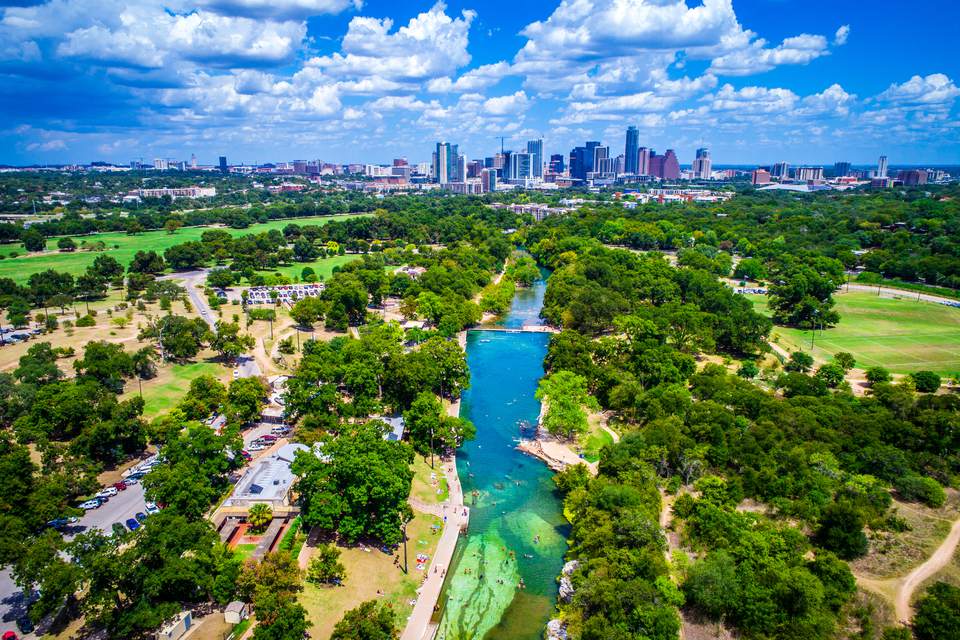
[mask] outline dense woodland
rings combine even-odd
[[[726,206],[727,218],[710,209],[658,208],[658,222],[644,222],[654,211],[598,207],[546,221],[523,232],[532,253],[554,272],[548,281],[543,316],[564,330],[552,337],[545,363],[550,379],[565,373],[581,381],[603,409],[614,411],[625,434],[622,441],[603,450],[597,479],[573,468],[556,478],[574,525],[570,556],[581,563],[573,577],[576,595],[561,608],[574,638],[675,638],[679,622],[674,608],[733,626],[748,638],[833,638],[847,626],[855,584],[845,562],[868,551],[864,528],[896,530],[903,525],[890,513],[891,497],[941,506],[946,486],[956,486],[960,470],[960,398],[919,392],[911,379],[896,385],[879,378],[867,397],[857,398],[822,374],[812,375],[800,354],[778,375],[758,385],[753,359],[763,352],[771,323],[717,278],[730,275],[734,256],[759,271],[738,277],[775,280],[770,295],[775,322],[805,326],[804,305],[831,320],[833,291],[842,281],[844,267],[858,263],[849,248],[890,244],[896,235],[913,258],[922,261],[946,251],[954,257],[940,262],[950,271],[957,247],[953,240],[928,231],[957,225],[956,204],[897,200],[892,212],[883,212],[885,198],[846,198],[848,216],[828,215],[832,202],[770,202],[758,195]],[[696,561],[677,551],[669,564],[663,559],[667,546],[657,523],[662,494],[670,496],[682,547],[699,554]],[[702,353],[743,360],[739,376],[716,364],[697,364]],[[658,253],[641,254],[604,245],[626,245],[639,249],[680,249],[675,269]],[[768,506],[768,515],[735,510],[746,497]],[[884,228],[903,217],[912,231]]]

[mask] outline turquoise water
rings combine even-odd
[[[466,503],[472,506],[469,534],[460,541],[442,601],[444,605],[438,638],[457,640],[539,639],[554,609],[557,590],[556,578],[562,566],[567,530],[551,478],[552,474],[544,464],[515,450],[522,423],[535,424],[541,407],[533,395],[543,372],[542,366],[549,334],[473,331],[468,333],[467,358],[471,373],[471,387],[463,395],[462,414],[476,424],[478,436],[459,451],[457,463]],[[498,323],[510,328],[537,323],[546,284],[538,282],[533,288],[519,291],[509,313]]]

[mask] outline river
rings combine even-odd
[[[471,386],[464,392],[460,412],[477,426],[477,437],[458,450],[457,463],[466,503],[472,507],[469,534],[460,540],[441,600],[443,606],[437,638],[445,640],[538,640],[555,608],[557,589],[556,578],[562,566],[568,529],[552,480],[552,472],[541,462],[515,450],[522,425],[535,426],[541,405],[534,397],[550,334],[471,331],[467,337],[467,358],[471,373]],[[497,324],[511,329],[538,323],[546,284],[541,280],[529,289],[518,290],[509,312]]]

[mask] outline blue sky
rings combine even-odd
[[[530,137],[544,137],[546,153],[563,153],[587,139],[599,139],[621,153],[625,126],[633,123],[641,129],[641,144],[658,149],[675,148],[682,163],[690,163],[695,147],[710,146],[716,164],[793,163],[872,162],[885,152],[893,163],[960,163],[960,58],[955,53],[960,4],[951,0],[846,2],[815,0],[627,0],[389,2],[377,0],[0,0],[0,162],[16,164],[197,157],[204,164],[225,153],[231,162],[278,161],[297,158],[347,162],[387,162],[398,155],[426,162],[434,140],[457,142],[470,158],[493,154],[502,134],[514,148]]]

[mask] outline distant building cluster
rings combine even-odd
[[[246,304],[251,305],[274,304],[274,294],[276,297],[276,301],[281,303],[292,304],[306,297],[319,297],[325,289],[324,283],[302,283],[285,285],[250,287],[247,291]]]
[[[136,195],[142,198],[161,198],[168,195],[171,199],[182,198],[198,198],[215,197],[217,192],[215,187],[208,187],[190,186],[192,187],[168,188],[156,188],[140,189],[127,195]]]
[[[759,167],[751,172],[751,183],[762,190],[782,190],[808,192],[835,189],[840,190],[863,186],[874,188],[887,188],[897,186],[919,186],[931,183],[941,183],[950,180],[951,176],[945,171],[937,169],[899,169],[895,177],[890,176],[887,155],[880,155],[875,169],[855,169],[849,161],[837,161],[830,171],[821,166],[800,166],[792,168],[788,162],[779,162],[769,166]]]

